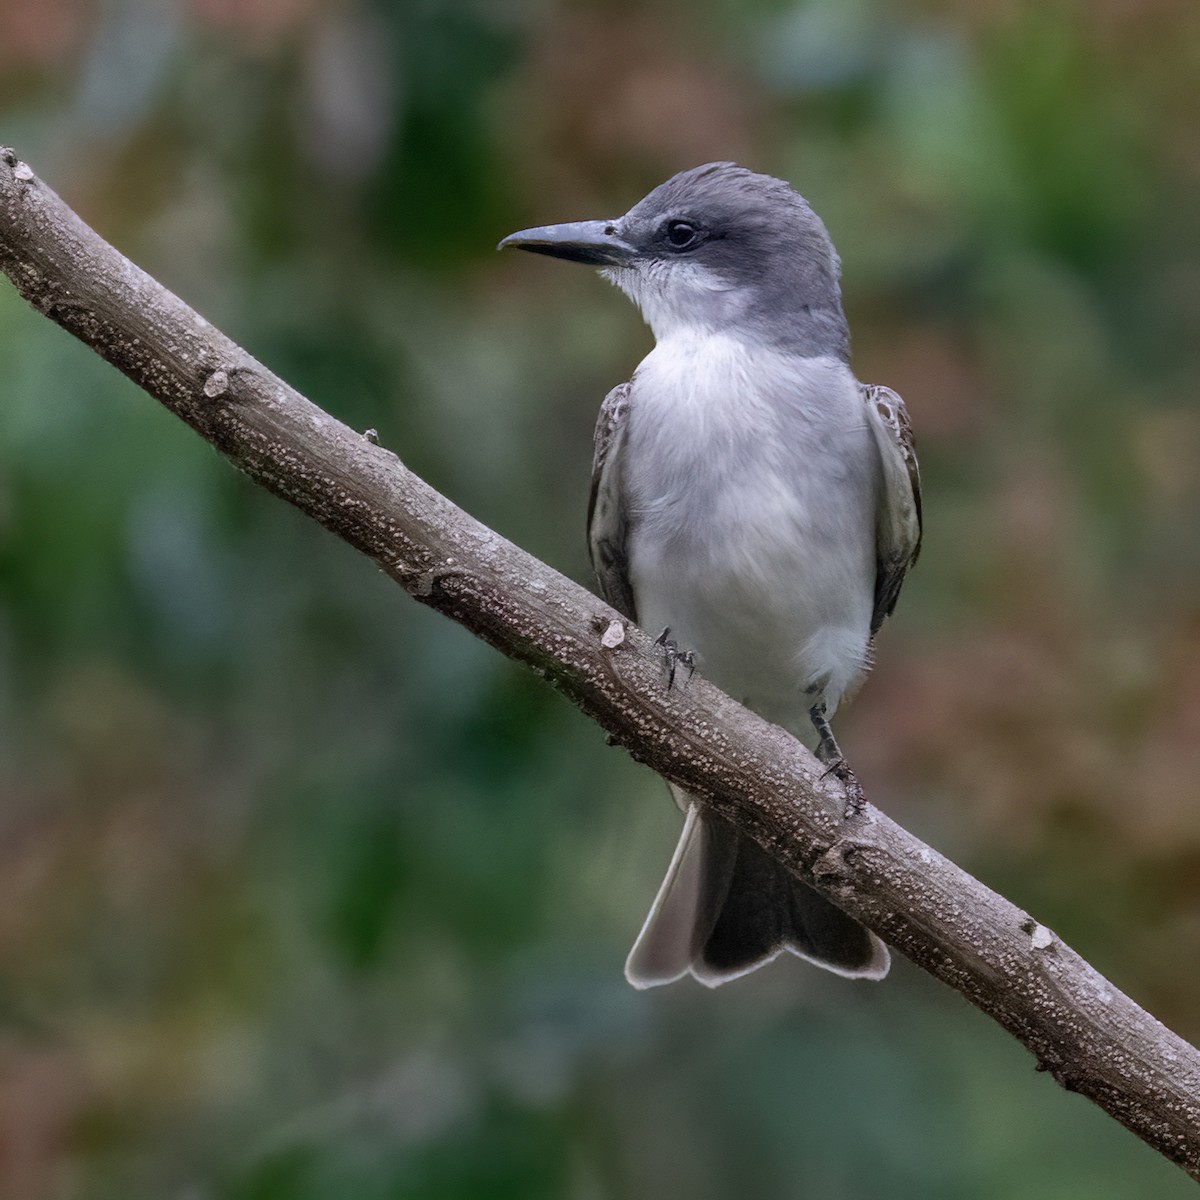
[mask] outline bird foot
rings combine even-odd
[[[844,759],[840,758],[828,766],[822,778],[832,775],[841,782],[846,791],[846,803],[843,814],[843,819],[849,819],[861,815],[867,804],[866,794],[853,771]]]
[[[664,652],[664,661],[668,677],[668,691],[674,686],[677,668],[681,665],[687,669],[689,682],[696,671],[695,654],[690,650],[681,650],[675,641],[669,638],[670,628],[666,627],[657,637],[654,644],[663,648]]]
[[[855,774],[841,753],[829,723],[824,702],[819,701],[811,707],[809,716],[819,737],[815,752],[817,758],[828,766],[821,778],[833,775],[842,783],[846,791],[846,803],[842,819],[849,819],[861,814],[867,803],[866,795]]]

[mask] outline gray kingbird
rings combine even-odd
[[[589,516],[590,554],[604,599],[644,629],[671,631],[671,667],[680,656],[745,705],[789,730],[841,775],[858,804],[863,797],[827,723],[841,700],[854,692],[869,670],[873,637],[891,611],[921,542],[921,498],[914,444],[904,404],[892,390],[860,384],[849,367],[849,334],[840,299],[840,262],[822,221],[789,183],[726,163],[713,163],[675,175],[618,218],[524,229],[499,244],[593,265],[637,303],[657,342],[629,380],[610,391],[598,415]],[[626,978],[639,989],[673,981],[689,973],[709,987],[742,976],[786,950],[843,976],[881,979],[890,967],[888,950],[876,936],[800,881],[722,819],[673,786],[686,823],[667,873],[626,965]]]

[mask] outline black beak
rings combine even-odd
[[[508,235],[498,245],[498,249],[513,247],[549,256],[596,266],[627,266],[638,252],[619,237],[615,221],[583,221],[528,229]]]

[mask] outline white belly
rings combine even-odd
[[[831,709],[866,670],[875,575],[874,513],[878,478],[877,455],[853,375],[837,360],[795,360],[764,348],[753,351],[721,337],[660,344],[635,374],[623,467],[631,514],[630,571],[640,622],[653,633],[668,625],[680,647],[695,650],[702,673],[737,699],[807,738],[807,710],[818,697]]]

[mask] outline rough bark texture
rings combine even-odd
[[[646,636],[591,594],[477,522],[406,469],[399,459],[314,406],[96,235],[9,150],[0,148],[0,267],[30,304],[93,349],[212,443],[239,469],[372,558],[416,599],[444,613],[549,680],[641,762],[709,802],[785,864],[923,968],[949,984],[1018,1038],[1059,1083],[1090,1098],[1153,1147],[1200,1180],[1200,1053],[1142,1010],[1046,928],[873,809],[843,821],[843,795],[802,745],[701,680],[667,691],[660,656]]]

